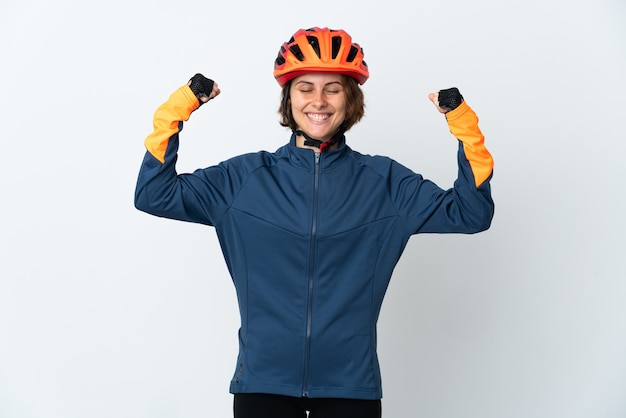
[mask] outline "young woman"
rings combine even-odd
[[[145,141],[147,150],[137,181],[135,207],[153,215],[214,226],[236,289],[241,316],[240,349],[230,389],[234,396],[235,418],[261,417],[284,418],[304,417],[309,410],[311,418],[381,417],[382,386],[376,350],[376,323],[391,274],[411,235],[422,233],[477,233],[490,227],[494,209],[490,188],[493,160],[484,145],[475,114],[455,87],[429,95],[438,110],[446,116],[450,131],[458,140],[458,177],[452,188],[445,190],[388,157],[363,155],[346,145],[345,133],[364,116],[364,97],[360,86],[370,77],[361,47],[344,31],[316,28],[298,31],[280,49],[273,74],[282,88],[280,124],[293,130],[289,142],[274,152],[264,151],[237,156],[219,164],[187,174],[177,174],[175,164],[182,125],[199,106],[221,94],[217,84],[198,73],[155,111],[154,130]]]

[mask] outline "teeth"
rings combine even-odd
[[[312,119],[319,120],[324,120],[328,118],[328,115],[326,114],[308,114],[307,116]]]

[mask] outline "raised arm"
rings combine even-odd
[[[494,205],[491,195],[490,181],[494,163],[491,155],[484,145],[484,138],[478,126],[478,118],[472,109],[465,102],[458,89],[452,88],[429,94],[429,97],[439,112],[445,115],[450,132],[458,139],[459,146],[457,155],[458,167],[458,174],[453,187],[446,190],[429,181],[421,181],[421,175],[415,183],[412,174],[407,174],[404,183],[414,185],[404,189],[404,198],[411,203],[408,209],[409,218],[415,222],[413,233],[474,233],[486,230],[490,227],[494,212]]]
[[[193,191],[201,182],[190,176],[178,176],[175,167],[177,157],[179,134],[183,127],[183,122],[188,120],[193,112],[203,104],[220,94],[218,84],[197,73],[189,82],[172,93],[166,102],[159,106],[155,112],[153,122],[154,130],[145,140],[146,153],[140,169],[135,192],[135,205],[137,209],[159,216],[182,220],[206,223],[211,223],[198,207],[202,204],[194,197],[199,195]]]

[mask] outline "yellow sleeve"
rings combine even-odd
[[[445,114],[450,131],[458,140],[462,142],[465,155],[469,163],[475,179],[475,184],[477,188],[492,174],[494,163],[492,156],[484,145],[484,137],[478,126],[478,117],[465,101],[456,109]]]
[[[165,103],[158,107],[154,114],[153,123],[154,130],[145,140],[144,144],[149,153],[163,164],[165,161],[165,154],[170,138],[180,130],[180,122],[188,120],[192,112],[199,107],[199,102],[187,84],[174,91]]]

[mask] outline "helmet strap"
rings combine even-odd
[[[334,145],[345,139],[344,132],[345,134],[345,130],[342,125],[338,130],[331,138],[329,141],[324,142],[318,139],[311,137],[303,131],[299,130],[294,130],[294,134],[303,136],[305,138],[304,145],[309,146],[315,147],[320,149],[320,153],[323,153],[327,151]]]

